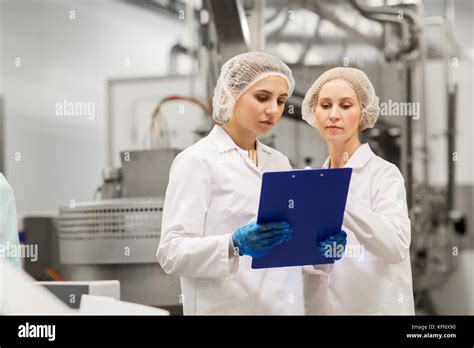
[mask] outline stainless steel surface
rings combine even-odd
[[[121,173],[120,168],[109,167],[105,167],[102,171],[102,177],[105,182],[112,181],[120,180],[121,176]]]
[[[63,264],[119,264],[142,263],[156,263],[155,255],[160,236],[161,218],[163,206],[163,199],[156,198],[154,199],[127,199],[107,200],[94,202],[80,203],[73,207],[61,207],[57,224],[59,233],[60,251],[60,259]]]
[[[24,258],[24,270],[37,280],[50,280],[51,275],[47,271],[51,270],[61,275],[62,266],[59,260],[59,250],[58,235],[54,223],[54,216],[27,216],[23,218],[24,244],[30,246],[36,246],[38,251],[37,260],[29,258]]]
[[[103,184],[99,189],[100,191],[100,195],[101,199],[109,199],[120,198],[122,195],[122,183],[121,168],[112,167],[108,167],[103,168],[102,172]]]
[[[113,298],[120,301],[120,283],[116,280],[106,280],[104,281],[49,281],[37,282],[36,284],[44,287],[50,291],[63,302],[71,308],[80,308],[81,298],[82,295],[88,295],[103,296]]]
[[[171,310],[179,313],[181,307],[180,298],[181,290],[179,277],[167,275],[162,269],[160,265],[157,263],[141,264],[113,265],[66,265],[62,274],[64,279],[73,281],[92,280],[104,280],[115,279],[120,281],[120,292],[121,300],[131,302],[160,307],[161,308],[171,306]]]
[[[153,264],[141,264],[122,266],[120,265],[116,266],[115,279],[121,280],[122,299],[126,301],[141,303],[156,306],[181,306],[180,299],[181,289],[179,277],[166,274],[157,262]]]
[[[158,149],[154,150],[149,150],[121,152],[122,170],[122,197],[164,197],[166,192],[171,165],[174,159],[181,150],[169,149]]]
[[[64,280],[99,280],[116,279],[120,281],[122,300],[156,306],[181,306],[179,300],[180,288],[179,277],[167,275],[158,263],[155,255],[159,243],[163,202],[161,197],[151,199],[121,199],[82,203],[74,207],[60,207],[60,215],[57,222],[58,229],[61,261],[65,266],[62,273]]]

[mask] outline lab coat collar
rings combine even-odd
[[[211,131],[209,135],[210,138],[217,147],[220,154],[221,153],[228,151],[232,149],[239,149],[239,148],[234,142],[232,139],[220,125],[215,125]]]
[[[257,151],[257,159],[258,167],[259,169],[263,169],[265,165],[271,154],[271,152],[269,149],[269,147],[262,143],[257,139],[257,147],[256,145]]]
[[[245,153],[245,158],[247,158],[247,154],[245,150],[241,149],[232,139],[223,128],[223,127],[219,125],[215,125],[211,131],[209,135],[210,138],[214,143],[217,147],[220,154],[227,151],[235,149],[240,153],[243,154]],[[257,138],[256,145],[258,168],[263,168],[263,166],[266,162],[271,153],[267,146],[262,143]]]
[[[350,158],[348,162],[346,163],[344,167],[353,168],[353,169],[358,168],[362,168],[371,158],[375,156],[369,145],[370,144],[365,143],[360,146],[354,153]],[[330,157],[328,157],[324,163],[322,167],[327,169],[329,167]]]

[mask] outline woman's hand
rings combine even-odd
[[[265,255],[274,247],[290,240],[292,231],[290,224],[287,222],[271,222],[273,223],[259,224],[251,224],[241,227],[234,232],[232,236],[232,241],[240,256],[247,255],[253,257],[260,257]]]
[[[335,233],[319,243],[318,242],[318,247],[321,253],[327,258],[331,259],[335,261],[339,260],[343,257],[347,240],[347,235],[345,231],[341,230],[340,232]]]

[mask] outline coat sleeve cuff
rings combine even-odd
[[[314,265],[304,266],[302,271],[306,274],[323,276],[327,276],[332,270],[334,266],[334,264],[322,264],[318,265]]]
[[[228,249],[229,277],[231,277],[237,273],[239,266],[239,255],[236,251],[233,242],[232,238],[232,234],[229,234],[228,239],[229,240],[228,245]]]

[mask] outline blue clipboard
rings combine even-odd
[[[278,172],[269,172],[263,174],[258,216],[257,223],[265,223],[275,221],[289,221],[292,226],[293,231],[291,240],[273,248],[267,255],[252,259],[252,268],[256,269],[265,268],[325,264],[335,262],[322,255],[317,247],[317,243],[341,230],[350,181],[353,168],[338,168],[336,169],[315,169]]]

